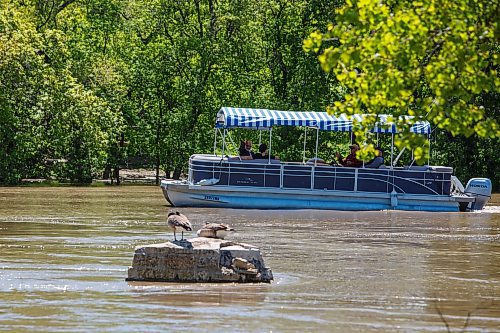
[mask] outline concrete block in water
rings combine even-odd
[[[263,258],[259,249],[252,245],[213,238],[198,237],[181,241],[170,242],[136,247],[132,265],[129,267],[127,281],[154,281],[177,282],[269,282],[273,279],[272,270],[265,266]]]

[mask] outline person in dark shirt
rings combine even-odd
[[[244,141],[241,141],[241,143],[239,149],[239,155],[242,160],[247,160],[254,159],[254,155],[255,155],[251,149],[252,149],[252,141],[248,140]]]
[[[356,154],[356,152],[361,149],[360,148],[358,144],[353,144],[349,146],[350,150],[350,154],[344,158],[343,159],[339,152],[335,154],[338,161],[342,166],[351,167],[359,167],[363,165],[362,161],[357,159]]]
[[[375,154],[376,156],[372,160],[367,163],[366,163],[364,167],[369,168],[378,168],[382,165],[384,164],[384,155],[383,151],[380,147],[376,147],[375,150]]]
[[[268,159],[269,157],[268,148],[266,144],[264,143],[262,143],[259,147],[259,152],[255,154],[254,154],[253,158],[256,159]],[[279,159],[278,157],[271,155],[271,159]]]

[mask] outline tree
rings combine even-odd
[[[72,1],[59,2],[55,1],[51,5],[58,10],[46,11],[30,2],[21,2],[16,5],[7,4],[7,1],[0,1],[0,50],[4,56],[0,59],[0,151],[4,157],[0,163],[0,183],[15,183],[25,177],[37,177],[54,176],[81,183],[88,183],[102,168],[107,155],[106,148],[110,140],[114,140],[115,131],[119,130],[119,115],[113,107],[113,99],[90,85],[86,87],[82,82],[88,81],[89,76],[73,76],[72,68],[84,66],[75,66],[76,61],[69,56],[77,44],[64,31],[52,29],[57,17],[60,23],[65,21],[67,7]],[[67,160],[66,164],[60,169],[58,174],[53,175],[49,161]],[[71,17],[74,21],[82,19],[76,15]],[[91,72],[93,66],[86,66]]]
[[[364,113],[373,115],[357,127],[356,134],[359,141],[366,140],[366,129],[377,121],[377,114],[389,113],[400,130],[395,142],[399,148],[406,147],[415,149],[415,158],[421,162],[427,158],[429,148],[424,138],[413,135],[408,131],[412,121],[427,120],[438,127],[456,135],[470,136],[476,134],[482,137],[500,138],[500,130],[497,119],[485,117],[485,108],[480,104],[482,94],[498,90],[500,83],[497,73],[499,62],[498,24],[498,8],[496,3],[478,0],[468,1],[423,0],[415,1],[346,0],[346,5],[338,10],[334,23],[328,25],[326,33],[314,32],[304,41],[303,48],[307,51],[316,53],[323,69],[334,74],[345,89],[344,99],[335,102],[328,110],[334,113]],[[407,115],[413,116],[408,125]]]

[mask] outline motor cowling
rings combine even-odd
[[[486,204],[491,197],[492,189],[492,183],[490,179],[486,178],[473,178],[468,181],[465,190],[465,194],[473,196],[476,198],[474,202],[470,203],[469,209],[474,210],[479,210],[483,209]]]

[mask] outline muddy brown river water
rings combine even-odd
[[[172,331],[265,332],[308,331],[321,332],[462,332],[500,332],[500,196],[496,195],[485,211],[478,213],[439,213],[382,211],[378,212],[300,211],[270,211],[187,208],[177,209],[189,217],[196,228],[208,221],[229,223],[238,231],[229,239],[251,243],[261,248],[267,265],[273,269],[275,280],[272,284],[237,285],[223,284],[130,283],[125,281],[135,246],[173,239],[166,227],[166,215],[169,209],[158,186],[128,186],[126,187],[0,188],[0,331],[31,332],[168,332]]]

